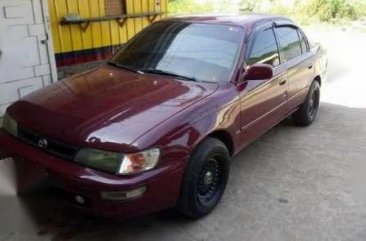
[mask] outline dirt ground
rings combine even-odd
[[[9,179],[0,174],[0,241],[37,240],[153,240],[182,241],[225,240],[229,241],[304,240],[332,240],[366,240],[366,189],[365,184],[366,156],[366,68],[364,59],[366,54],[366,33],[348,29],[319,27],[305,29],[311,38],[321,42],[329,51],[329,79],[322,87],[322,101],[318,117],[313,126],[306,128],[297,128],[286,120],[235,157],[232,164],[231,176],[223,200],[214,212],[201,220],[195,221],[186,220],[168,211],[133,220],[123,221],[97,219],[64,206],[60,203],[52,191],[36,192],[28,198],[15,197],[13,183],[6,183]],[[0,169],[9,168],[4,160],[0,165]]]

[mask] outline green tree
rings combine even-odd
[[[357,4],[348,0],[312,0],[307,4],[305,4],[305,11],[309,13],[310,15],[314,15],[318,16],[321,21],[329,21],[333,19],[337,19],[344,18],[354,19],[358,17],[358,15],[355,7],[356,5]]]
[[[256,10],[261,6],[262,2],[262,0],[241,0],[240,3],[240,11],[247,12],[252,12]]]

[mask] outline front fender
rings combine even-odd
[[[178,159],[186,159],[194,149],[201,141],[212,133],[219,130],[225,131],[233,138],[234,148],[238,146],[238,142],[236,132],[240,126],[240,104],[238,95],[236,89],[232,84],[228,84],[214,94],[185,110],[177,114],[162,124],[152,129],[133,143],[134,146],[139,149],[145,149],[153,147],[159,147],[162,151],[162,162],[167,162]]]

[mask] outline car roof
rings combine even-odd
[[[180,16],[174,16],[166,19],[165,21],[173,21],[171,20],[178,21],[187,22],[204,23],[208,23],[225,24],[239,26],[248,27],[250,30],[256,23],[267,20],[269,21],[272,20],[283,20],[292,22],[290,19],[280,15],[269,14],[263,13],[246,13],[244,14],[207,14]]]

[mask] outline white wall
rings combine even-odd
[[[46,1],[40,0],[0,0],[0,51],[2,52],[0,56],[0,118],[8,106],[15,101],[29,93],[52,83],[55,76],[54,56],[52,52],[52,46],[47,46],[51,41],[41,42],[47,39],[48,29],[48,25],[44,23],[44,19],[47,19],[47,13],[43,16],[43,9],[48,9],[41,4],[46,4]]]

